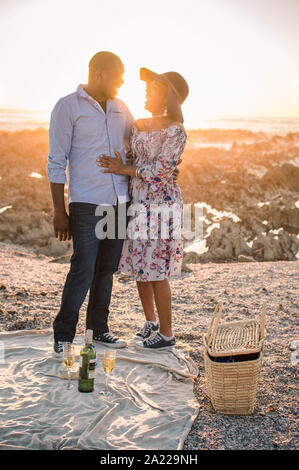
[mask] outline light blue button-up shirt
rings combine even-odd
[[[126,163],[125,151],[128,145],[128,139],[134,119],[124,102],[117,98],[107,100],[105,113],[99,103],[84,91],[83,85],[79,85],[76,91],[60,99],[56,104],[51,114],[49,130],[49,152],[47,168],[48,181],[55,183],[65,183],[68,179],[68,202],[86,202],[101,205],[115,205],[118,199],[122,203],[130,200],[128,192],[129,176],[101,172],[104,168],[98,166],[97,157],[101,154],[109,155],[115,157],[114,151],[118,151],[124,163]]]

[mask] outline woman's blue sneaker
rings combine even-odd
[[[157,334],[141,342],[136,343],[135,347],[138,349],[160,349],[173,347],[175,344],[175,337],[170,338],[172,339],[167,340],[159,333],[161,332],[157,332]]]

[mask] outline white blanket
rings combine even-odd
[[[101,364],[105,346],[96,344],[97,358],[97,369],[94,393],[78,393],[77,381],[72,381],[74,387],[70,390],[66,389],[67,381],[58,377],[61,366],[61,360],[53,355],[53,336],[50,330],[21,331],[0,333],[0,382],[0,449],[51,449],[161,450],[182,449],[184,441],[198,413],[198,403],[193,393],[193,378],[197,376],[198,370],[194,362],[175,349],[171,351],[138,351],[133,346],[117,350],[116,368],[110,378],[109,387],[113,394],[110,399],[104,398],[97,393],[105,388],[105,377]],[[78,353],[83,343],[83,336],[77,336],[74,342]]]

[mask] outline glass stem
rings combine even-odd
[[[68,389],[72,388],[71,387],[71,380],[70,373],[70,369],[68,366],[67,370],[68,378]]]
[[[110,374],[106,373],[106,390],[108,393],[108,383],[109,375]]]

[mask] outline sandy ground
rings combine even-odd
[[[298,447],[296,395],[297,366],[290,364],[290,341],[298,338],[298,283],[298,262],[279,261],[275,262],[191,264],[191,273],[183,272],[181,278],[171,279],[174,330],[177,340],[177,347],[189,354],[198,363],[199,375],[194,385],[194,392],[198,400],[199,412],[184,445],[184,449],[294,449]],[[266,327],[268,336],[265,345],[265,352],[255,411],[252,416],[229,416],[218,414],[213,410],[207,395],[202,353],[202,334],[207,331],[210,318],[219,299],[223,302],[223,319],[240,319],[259,315],[262,301],[266,302],[267,314]],[[63,286],[70,265],[51,262],[51,258],[35,254],[29,249],[15,245],[0,243],[0,330],[36,329],[50,327],[59,308]],[[142,310],[134,280],[119,274],[114,276],[110,316],[110,330],[121,337],[130,338],[143,323]],[[88,295],[81,309],[77,333],[84,333]]]

